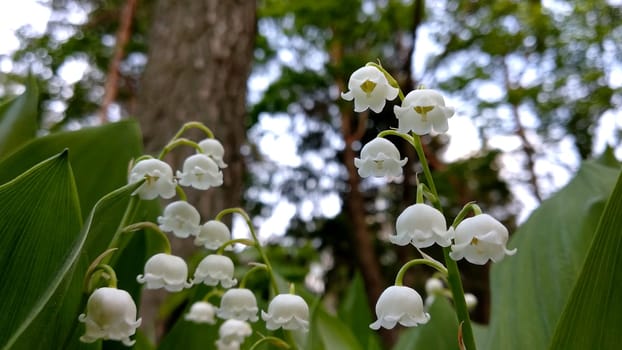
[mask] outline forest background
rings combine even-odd
[[[415,200],[414,186],[419,169],[414,152],[402,144],[403,154],[411,159],[403,177],[392,183],[376,179],[359,179],[353,161],[362,145],[396,122],[390,113],[356,115],[340,97],[350,73],[367,62],[379,60],[406,91],[421,85],[443,91],[457,111],[447,135],[423,137],[426,151],[449,217],[454,217],[464,204],[474,199],[514,232],[531,212],[575,176],[585,160],[600,157],[611,165],[622,157],[622,4],[614,1],[496,1],[490,4],[471,1],[277,1],[160,0],[92,1],[55,0],[38,2],[49,9],[49,18],[43,32],[27,25],[16,32],[20,47],[0,57],[0,100],[8,100],[36,87],[37,120],[36,135],[41,136],[137,118],[148,153],[160,149],[184,121],[200,120],[213,129],[227,149],[225,186],[196,198],[203,216],[209,217],[227,207],[242,206],[252,215],[282,276],[305,285],[354,330],[364,327],[356,322],[370,317],[375,302],[401,264],[416,256],[413,250],[392,247],[387,241],[397,215]],[[480,300],[472,315],[474,321],[486,325],[491,319],[490,269],[463,266],[465,288]],[[167,317],[157,318],[157,331],[146,332],[157,339],[169,329],[179,300],[167,301]],[[361,319],[344,311],[357,284],[366,292],[356,306],[370,306]],[[371,334],[361,347],[399,344],[398,332],[383,332],[379,338]],[[421,291],[430,272],[422,268],[409,273],[407,284]],[[167,296],[147,292],[142,301],[144,308],[163,315],[156,307]],[[0,148],[0,160],[11,152]]]

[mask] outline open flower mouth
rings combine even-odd
[[[417,114],[421,115],[421,117],[423,121],[427,121],[427,113],[433,110],[434,108],[434,106],[415,106],[414,109]]]
[[[377,84],[377,83],[374,82],[370,80],[365,80],[360,86],[361,90],[366,93],[368,97],[372,93],[375,88]]]

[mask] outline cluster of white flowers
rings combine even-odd
[[[182,239],[194,237],[194,244],[217,252],[204,256],[195,269],[193,277],[189,281],[189,269],[185,260],[168,252],[154,254],[146,261],[143,274],[138,275],[136,280],[148,289],[164,289],[170,292],[176,292],[202,284],[213,288],[204,299],[193,303],[184,319],[195,323],[217,324],[216,316],[224,320],[219,329],[219,338],[215,343],[218,349],[239,349],[244,341],[253,331],[249,322],[259,321],[259,308],[254,292],[242,286],[235,288],[238,282],[234,275],[235,267],[232,259],[222,253],[226,250],[230,251],[234,242],[229,227],[218,219],[208,220],[202,224],[200,212],[182,196],[180,200],[173,201],[166,205],[161,216],[157,217],[157,224],[147,223],[150,228],[160,232],[161,236],[168,241],[165,232]],[[221,170],[228,166],[223,159],[225,151],[221,143],[216,139],[208,138],[194,145],[199,151],[185,159],[182,169],[174,177],[172,167],[162,160],[146,157],[136,162],[130,170],[128,178],[129,184],[145,180],[134,194],[144,201],[159,198],[170,199],[182,191],[178,186],[187,186],[202,190],[223,185],[223,174]],[[101,288],[94,291],[88,301],[86,313],[79,316],[79,321],[86,323],[86,331],[81,340],[85,342],[93,342],[99,339],[119,340],[129,347],[135,342],[129,339],[141,323],[141,319],[136,320],[137,312],[134,302],[128,292],[115,288]],[[306,302],[299,296],[291,294],[280,294],[275,296],[261,316],[268,330],[284,329],[308,331],[309,309]],[[213,295],[221,295],[220,306],[213,305],[207,299]],[[216,288],[225,288],[224,293]]]
[[[448,119],[454,115],[454,108],[446,106],[444,98],[438,91],[427,89],[416,89],[405,96],[400,93],[396,82],[383,68],[376,64],[369,64],[353,72],[349,80],[348,87],[349,91],[342,93],[342,98],[350,101],[354,99],[354,111],[361,112],[369,109],[379,114],[384,108],[387,101],[393,100],[399,95],[402,100],[401,105],[394,105],[393,110],[398,125],[396,129],[382,134],[365,144],[362,148],[360,158],[355,158],[354,163],[361,177],[382,177],[395,178],[401,176],[408,159],[401,159],[399,150],[393,143],[382,137],[389,134],[398,135],[405,139],[413,140],[417,137],[431,133],[446,133],[449,128]],[[436,244],[442,247],[450,247],[449,257],[454,260],[466,259],[470,263],[482,265],[489,261],[498,262],[506,256],[516,254],[516,249],[509,251],[506,247],[509,235],[507,229],[490,215],[484,214],[475,215],[461,221],[454,227],[448,227],[444,215],[437,209],[423,203],[417,203],[408,207],[398,216],[395,227],[397,233],[389,237],[390,242],[400,246],[411,244],[418,249],[429,247]],[[392,328],[398,323],[408,327],[428,322],[429,315],[425,313],[421,296],[413,289],[399,285],[389,287],[383,292],[377,302],[376,309],[378,320],[369,326],[374,329]],[[430,282],[429,296],[436,296],[442,288],[442,281]],[[465,298],[471,307],[476,303],[476,298],[468,293]]]

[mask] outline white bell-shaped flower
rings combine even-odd
[[[198,143],[199,147],[203,150],[203,154],[204,154],[214,160],[221,169],[227,167],[227,165],[224,161],[224,155],[225,151],[223,145],[218,140],[209,138],[205,139]]]
[[[432,277],[433,278],[430,278],[426,281],[425,286],[426,294],[431,295],[438,294],[442,294],[445,289],[443,282],[440,279]]]
[[[281,328],[288,330],[301,330],[307,333],[309,324],[309,309],[307,304],[302,297],[294,294],[279,294],[271,301],[268,307],[268,312],[262,311],[262,318],[266,323],[266,328],[270,330],[274,330]]]
[[[186,238],[191,235],[196,236],[200,230],[200,215],[197,209],[186,201],[176,201],[167,205],[164,210],[163,215],[158,217],[157,219],[160,229],[165,232],[172,232],[177,237],[182,238]]]
[[[342,98],[349,101],[354,100],[354,112],[362,112],[368,109],[368,108],[377,113],[382,112],[387,100],[394,100],[398,95],[398,89],[390,85],[385,75],[378,68],[371,66],[365,66],[353,72],[349,80],[348,85],[349,91],[341,94]]]
[[[401,159],[399,151],[393,143],[381,137],[377,137],[364,145],[361,151],[361,158],[355,158],[354,163],[358,170],[359,175],[364,178],[369,176],[380,177],[388,176],[395,177],[401,176],[403,171],[402,167],[407,163],[407,158]]]
[[[195,154],[190,156],[184,161],[183,172],[178,171],[177,174],[179,184],[183,186],[190,186],[200,190],[206,190],[212,187],[217,187],[223,184],[223,174],[214,160],[204,154]]]
[[[245,340],[249,336],[252,334],[252,328],[247,322],[234,319],[229,319],[222,324],[219,329],[219,338],[216,342],[217,348],[220,350],[239,349],[241,345]]]
[[[195,271],[194,278],[192,282],[194,285],[202,283],[209,286],[215,286],[220,283],[224,288],[230,288],[237,283],[237,279],[233,278],[234,272],[234,265],[231,259],[227,256],[216,254],[211,254],[202,259]]]
[[[424,135],[429,133],[433,130],[438,133],[444,133],[448,131],[448,120],[454,113],[453,107],[446,107],[443,96],[435,90],[425,89],[418,89],[407,94],[403,101],[401,106],[394,106],[394,112],[398,120],[398,131],[402,133],[407,133],[411,131],[418,135]]]
[[[174,292],[180,291],[185,288],[193,286],[187,281],[188,275],[188,268],[186,262],[180,257],[163,253],[158,253],[149,258],[145,264],[144,273],[137,276],[137,281],[142,284],[146,284],[146,289],[158,289],[163,288],[169,291]]]
[[[390,286],[380,295],[375,308],[378,320],[370,324],[370,328],[377,330],[381,327],[388,329],[394,328],[397,323],[407,327],[411,327],[426,323],[430,320],[430,315],[424,312],[424,307],[422,298],[414,289],[404,286]]]
[[[220,307],[218,308],[217,313],[218,317],[225,319],[237,319],[237,320],[254,322],[258,320],[258,309],[256,297],[251,290],[244,288],[231,288],[224,293],[221,299]]]
[[[128,177],[128,183],[134,183],[146,179],[144,183],[140,186],[136,192],[142,200],[150,200],[159,197],[167,199],[173,197],[176,192],[176,185],[171,167],[166,163],[157,159],[145,159],[136,163],[131,170]]]
[[[464,296],[466,305],[468,310],[471,311],[476,307],[478,303],[478,299],[477,298],[474,294],[470,293],[465,293]]]
[[[207,249],[213,250],[217,249],[225,243],[231,240],[231,233],[227,225],[220,221],[216,220],[208,221],[200,227],[200,232],[196,237],[194,241],[195,245],[199,246],[203,246]],[[233,248],[229,245],[226,249],[230,250]]]
[[[78,319],[85,324],[86,329],[84,335],[80,337],[81,342],[92,343],[99,339],[120,341],[127,346],[132,346],[136,341],[130,340],[130,336],[134,335],[141,323],[141,319],[136,319],[137,315],[137,308],[130,294],[123,290],[105,287],[95,290],[90,296],[87,302],[86,313],[81,314]]]
[[[440,211],[428,205],[417,203],[406,208],[398,217],[396,223],[396,230],[397,234],[389,237],[390,241],[397,245],[403,246],[410,243],[417,248],[426,248],[436,243],[443,247],[449,246],[453,237],[453,229],[447,229],[446,219]]]
[[[215,316],[216,310],[215,306],[208,302],[204,301],[198,301],[193,303],[189,311],[184,318],[185,320],[190,321],[197,323],[215,324],[216,322]]]
[[[490,260],[497,262],[501,261],[505,255],[514,255],[517,249],[509,250],[506,247],[509,236],[508,230],[498,221],[488,214],[481,214],[465,219],[459,223],[455,230],[455,235],[454,244],[451,248],[450,257],[456,261],[464,258],[471,263],[480,265],[484,265]]]

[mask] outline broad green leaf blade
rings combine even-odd
[[[459,350],[458,339],[458,324],[456,315],[454,310],[447,299],[439,297],[432,304],[428,312],[431,316],[430,321],[426,324],[404,330],[393,350],[431,349],[438,350]]]
[[[542,204],[520,228],[513,236],[508,245],[509,249],[518,248],[518,253],[491,267],[491,293],[492,297],[488,349],[545,349],[550,343],[555,326],[568,299],[571,289],[577,278],[605,203],[614,186],[619,169],[605,166],[594,161],[584,163],[569,184]]]
[[[63,282],[43,309],[29,327],[23,332],[13,348],[34,350],[59,349],[69,350],[86,349],[101,349],[101,343],[91,344],[85,344],[78,341],[84,330],[84,326],[78,322],[77,318],[79,314],[83,312],[85,301],[88,296],[84,294],[83,289],[84,276],[89,265],[94,257],[103,251],[107,247],[98,247],[90,252],[86,249],[92,242],[105,240],[110,241],[118,225],[122,218],[132,192],[141,184],[131,184],[123,187],[103,197],[95,206],[87,218],[79,236],[84,238],[82,242],[76,249],[81,249],[81,253],[74,263],[73,267],[65,276]],[[125,286],[119,285],[120,289]]]
[[[64,152],[42,162],[18,177],[0,187],[0,266],[2,266],[0,290],[0,330],[0,348],[7,349],[37,316],[62,281],[65,274],[71,267],[78,254],[83,238],[79,233],[81,226],[81,215],[74,181],[68,158],[68,151]]]
[[[614,191],[608,201],[600,220],[595,236],[580,274],[556,328],[550,349],[554,350],[591,349],[619,349],[621,345],[620,334],[616,331],[622,323],[622,177],[621,173]]]
[[[377,331],[370,330],[369,325],[374,321],[373,316],[368,305],[367,296],[361,275],[357,273],[351,283],[340,305],[338,312],[339,317],[357,337],[361,344],[362,348],[369,350],[382,349]]]
[[[5,159],[0,162],[0,183],[15,177],[35,164],[66,148],[70,149],[70,160],[78,190],[82,212],[89,213],[96,202],[103,196],[126,184],[129,160],[142,155],[142,138],[137,122],[130,120],[100,126],[82,129],[75,131],[54,133],[31,141]]]
[[[0,105],[0,159],[11,153],[24,143],[36,136],[37,127],[38,105],[38,88],[35,78],[31,76],[27,82],[25,92],[17,98]],[[61,150],[57,150],[57,153]]]
[[[315,308],[312,318],[312,322],[310,327],[315,327],[322,343],[325,349],[334,349],[363,350],[357,338],[347,326],[337,317],[330,314],[320,305]],[[311,347],[310,349],[315,349],[315,347]]]

